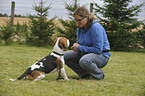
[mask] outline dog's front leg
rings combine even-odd
[[[65,69],[63,67],[61,70],[61,75],[65,80],[69,80],[65,72]]]
[[[65,66],[64,56],[63,55],[61,59],[63,66],[63,68],[61,68],[61,75],[65,80],[69,80],[65,72],[65,68],[64,70]]]

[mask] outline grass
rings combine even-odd
[[[71,69],[66,66],[65,65],[67,75],[70,80],[71,81],[59,80],[61,81],[56,81],[57,75],[58,77],[57,73],[55,73],[47,74],[45,78],[43,80],[34,82],[29,80],[15,81],[13,82],[8,80],[11,78],[16,78],[22,74],[27,68],[35,62],[39,60],[51,52],[52,50],[51,48],[33,47],[23,45],[15,46],[11,45],[9,46],[0,46],[0,96],[145,96],[145,81],[144,83],[145,77],[145,53],[131,52],[111,52],[112,55],[109,62],[107,66],[102,69],[103,70],[105,74],[105,78],[102,80],[75,80],[71,78],[74,77],[78,77]]]

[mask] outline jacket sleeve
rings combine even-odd
[[[78,49],[84,53],[95,53],[100,54],[102,52],[103,46],[103,41],[104,43],[103,38],[103,34],[104,32],[102,31],[106,31],[104,29],[100,28],[95,28],[91,30],[90,36],[92,44],[91,46],[87,46],[81,45],[78,46]]]
[[[79,28],[77,28],[77,32],[76,35],[78,36],[79,33]],[[78,43],[78,37],[77,38],[76,43]]]

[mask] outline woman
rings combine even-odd
[[[72,69],[74,71],[82,78],[94,78],[99,80],[104,78],[104,74],[102,70],[99,68],[103,68],[108,62],[111,55],[109,51],[110,49],[109,43],[104,29],[98,22],[95,18],[93,14],[89,13],[89,11],[84,7],[78,7],[74,12],[73,17],[74,15],[74,21],[75,19],[78,28],[77,29],[77,41],[73,45],[71,48],[73,50],[65,52],[64,57],[65,57],[66,65]]]

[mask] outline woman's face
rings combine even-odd
[[[85,26],[88,21],[88,20],[87,16],[83,17],[82,17],[78,15],[74,15],[74,20],[75,20],[77,24],[77,28],[78,26],[80,28]]]

